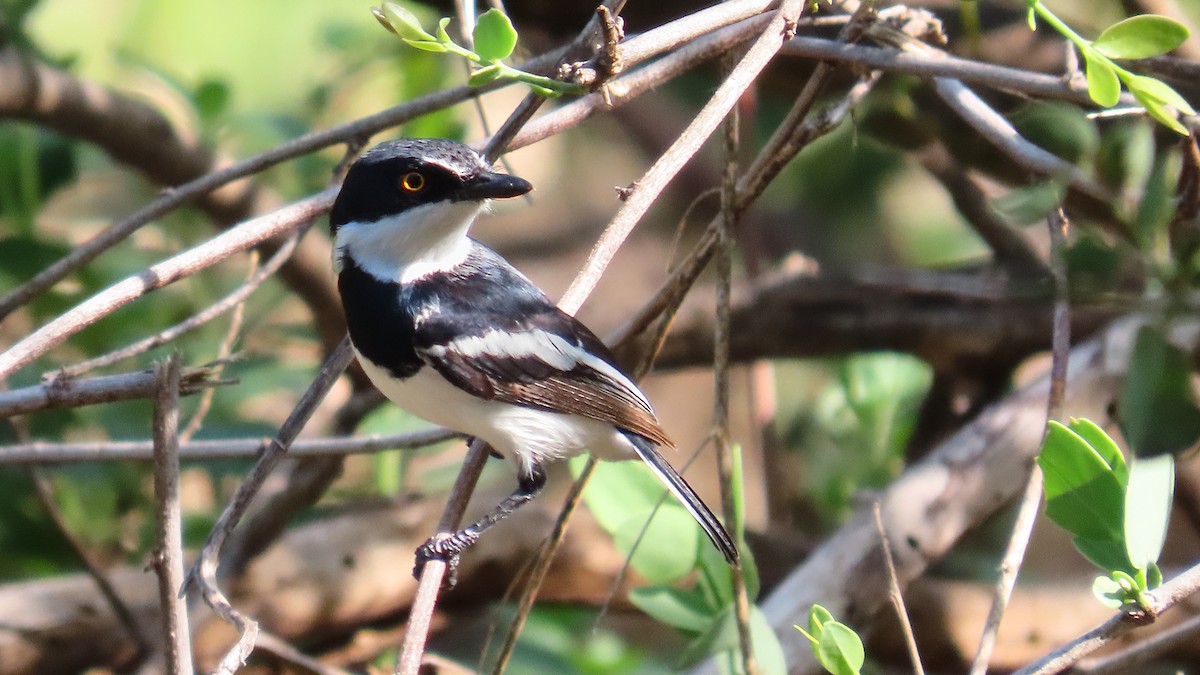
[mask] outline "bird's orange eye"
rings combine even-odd
[[[418,193],[426,187],[426,179],[420,172],[410,172],[403,175],[400,180],[400,186],[405,192],[412,193]]]

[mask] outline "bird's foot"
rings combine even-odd
[[[462,551],[473,545],[478,538],[478,534],[468,530],[453,533],[438,533],[416,549],[413,576],[419,579],[427,562],[438,559],[446,564],[446,571],[441,585],[447,589],[455,587],[457,580],[457,571]]]

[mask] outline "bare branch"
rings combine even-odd
[[[0,417],[23,414],[51,409],[77,407],[140,398],[149,398],[155,395],[156,387],[154,373],[143,371],[78,380],[57,378],[42,384],[0,393]],[[189,395],[206,388],[231,383],[211,380],[213,370],[211,366],[183,370],[180,394]]]
[[[0,464],[53,463],[65,463],[99,461],[152,461],[154,449],[153,441],[108,441],[104,442],[57,443],[35,442],[0,447]],[[455,438],[457,433],[436,427],[423,430],[393,435],[297,440],[288,450],[289,456],[339,456],[353,454],[370,454],[393,449],[414,449]],[[251,458],[266,450],[274,440],[269,438],[234,438],[230,439],[193,441],[179,445],[178,453],[181,460],[207,460],[241,458]]]
[[[1011,536],[1000,566],[992,603],[981,639],[971,665],[971,675],[982,675],[986,673],[1004,613],[1012,594],[1037,518],[1042,495],[1044,478],[1037,464],[1032,462],[1027,484],[1021,496]],[[1070,322],[1066,263],[1064,257],[1067,220],[1060,208],[1046,217],[1052,245],[1050,263],[1054,281],[1055,299],[1052,330],[1052,357],[1049,394],[1047,398],[1047,421],[1061,418],[1064,401],[1070,346]]]
[[[1164,612],[1200,591],[1200,565],[1196,565],[1166,583],[1157,590],[1149,593],[1151,605],[1139,613],[1119,612],[1103,624],[1054,651],[1046,657],[1031,665],[1018,671],[1015,675],[1046,675],[1064,670],[1086,655],[1112,642],[1121,636],[1140,626],[1151,623]]]
[[[164,363],[156,364],[154,372],[157,382],[153,427],[155,449],[154,477],[157,533],[152,565],[156,571],[163,620],[161,627],[164,639],[167,671],[170,675],[190,675],[193,671],[190,632],[186,603],[182,602],[177,592],[183,581],[182,521],[179,499],[179,483],[178,428],[179,414],[178,399],[181,380],[179,353],[172,353]]]
[[[63,368],[47,375],[63,375],[74,377],[144,353],[169,342],[186,333],[197,328],[239,306],[268,278],[277,272],[294,251],[301,233],[297,232],[273,254],[271,258],[238,288],[216,302],[185,320],[154,335],[104,355]]]
[[[880,539],[884,563],[888,573],[889,585],[889,598],[895,609],[899,621],[901,625],[905,643],[908,650],[914,673],[918,675],[924,675],[924,670],[910,620],[909,614],[906,608],[903,594],[897,574],[890,544],[882,522],[880,502],[876,501],[873,505],[872,513],[875,526]]]

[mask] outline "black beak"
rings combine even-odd
[[[458,199],[463,200],[478,200],[498,198],[510,198],[520,196],[532,190],[532,184],[521,178],[505,174],[495,173],[481,173],[467,181],[458,192]]]

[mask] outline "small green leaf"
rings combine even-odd
[[[1027,12],[1027,23],[1031,31],[1035,31],[1035,33],[1037,29],[1036,14],[1034,7],[1031,5]]]
[[[1184,114],[1191,115],[1195,114],[1195,110],[1182,96],[1166,83],[1151,77],[1136,75],[1130,75],[1125,78],[1126,85],[1133,94],[1140,93],[1172,107]]]
[[[1110,62],[1090,49],[1083,49],[1083,54],[1086,66],[1086,75],[1089,97],[1101,107],[1112,107],[1119,102],[1121,89],[1119,79]]]
[[[509,18],[500,10],[493,8],[478,17],[473,36],[475,49],[483,62],[491,62],[507,58],[513,51],[517,42],[517,34]]]
[[[1170,454],[1157,457],[1136,459],[1133,463],[1126,493],[1125,539],[1128,558],[1137,569],[1146,570],[1157,561],[1165,539],[1173,499],[1174,477],[1174,458]]]
[[[824,625],[834,621],[832,614],[825,608],[818,604],[814,604],[810,609],[808,620],[809,633],[815,638],[820,641]]]
[[[441,43],[436,41],[422,40],[415,40],[404,38],[403,41],[410,46],[423,51],[438,53],[444,53],[449,50]]]
[[[439,20],[436,32],[437,40],[445,44],[449,44],[453,42],[446,29],[451,21],[450,17],[444,17]]]
[[[1124,20],[1108,28],[1092,43],[1092,47],[1111,58],[1118,59],[1141,59],[1166,53],[1176,48],[1186,41],[1190,34],[1186,26],[1169,18],[1157,15],[1139,15]]]
[[[1163,582],[1163,578],[1161,570],[1155,562],[1150,562],[1147,568],[1147,583],[1146,585],[1149,590],[1154,590],[1161,586]]]
[[[1135,455],[1143,457],[1177,453],[1195,444],[1200,438],[1200,414],[1193,396],[1190,380],[1192,365],[1190,355],[1167,342],[1161,331],[1145,325],[1137,336],[1121,395],[1118,416],[1122,431]]]
[[[468,80],[469,85],[475,87],[484,85],[495,80],[500,77],[501,73],[499,66],[493,63],[492,65],[473,71]]]
[[[549,99],[557,98],[561,96],[561,92],[547,87],[531,83],[527,83],[532,92]]]
[[[859,675],[865,660],[865,652],[861,639],[852,629],[842,623],[834,621],[826,624],[816,651],[818,659],[826,670],[834,675]]]
[[[1148,115],[1165,126],[1182,135],[1186,136],[1190,133],[1167,108],[1159,100],[1144,95],[1141,91],[1132,92],[1137,101],[1146,111]]]
[[[435,37],[424,31],[419,20],[413,12],[393,2],[386,2],[374,12],[378,19],[407,42],[412,41],[436,41]]]
[[[1111,609],[1119,609],[1125,602],[1125,592],[1121,585],[1110,577],[1102,576],[1097,576],[1094,581],[1092,589],[1093,593],[1102,604]]]
[[[1127,485],[1129,471],[1123,454],[1113,439],[1102,429],[1091,421],[1085,418],[1072,418],[1068,425],[1069,429],[1085,440],[1108,465],[1112,470],[1121,485]]]
[[[1120,541],[1123,518],[1124,486],[1117,480],[1115,470],[1095,449],[1076,433],[1056,422],[1050,421],[1044,443],[1037,460],[1045,475],[1046,514],[1057,523],[1078,537],[1107,541]]]
[[[698,633],[704,630],[712,621],[713,615],[700,593],[695,590],[686,590],[670,587],[657,586],[632,589],[629,594],[629,602],[655,620],[686,632]]]

